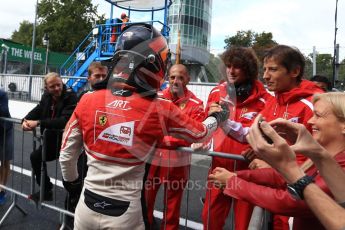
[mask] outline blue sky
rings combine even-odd
[[[290,45],[298,47],[302,52],[308,54],[312,51],[314,45],[319,53],[333,53],[334,29],[334,22],[335,0],[229,0],[213,0],[213,13],[211,37],[211,51],[214,53],[219,53],[223,51],[225,37],[235,35],[238,30],[252,30],[259,33],[264,32],[273,32],[273,37],[278,43]],[[9,38],[13,31],[19,27],[19,22],[26,20],[33,22],[34,16],[35,4],[36,0],[13,0],[9,1],[5,1],[0,10],[0,38]],[[339,1],[338,6],[338,33],[337,40],[341,47],[340,51],[341,57],[345,57],[345,1]],[[91,0],[95,3],[99,4],[99,11],[103,13],[109,13],[109,3],[103,0]]]

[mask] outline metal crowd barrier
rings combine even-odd
[[[45,130],[43,136],[39,136],[37,131],[31,132],[23,132],[21,128],[21,120],[5,118],[0,118],[0,122],[11,122],[14,126],[15,134],[14,157],[12,161],[11,169],[14,175],[11,176],[11,182],[4,185],[0,185],[0,187],[12,193],[11,203],[4,215],[0,219],[0,227],[12,211],[16,208],[24,215],[28,215],[28,212],[21,207],[17,202],[19,197],[29,200],[29,194],[35,193],[35,185],[36,183],[32,172],[29,180],[27,173],[25,175],[24,171],[31,170],[30,157],[29,158],[31,152],[37,149],[38,145],[42,145],[42,154],[41,177],[40,196],[39,200],[34,206],[39,210],[43,208],[47,208],[57,212],[60,216],[61,230],[66,226],[66,216],[74,217],[73,213],[65,209],[64,201],[63,203],[60,199],[64,200],[66,196],[66,191],[62,188],[62,185],[57,183],[57,178],[62,179],[59,165],[57,160],[54,161],[55,165],[55,172],[51,173],[53,168],[51,164],[47,166],[45,162],[48,149],[46,145],[49,131],[61,132],[61,130]],[[245,160],[243,156],[235,154],[210,151],[200,152],[195,152],[190,148],[183,147],[178,149],[180,151],[192,153],[195,155],[201,155],[213,157],[221,157],[237,161],[241,161]],[[252,224],[260,227],[254,228],[264,230],[269,229],[269,213],[260,209],[256,208],[253,213],[253,218],[256,218]],[[55,178],[53,194],[54,200],[51,202],[46,202],[43,197],[45,184],[44,175],[46,168],[50,169],[48,174],[52,177]],[[184,217],[184,227],[189,229],[189,207],[190,203],[189,201],[193,194],[190,189],[185,189],[184,193],[186,198]],[[233,220],[233,210],[232,210],[230,214],[231,229],[234,229]],[[30,180],[30,189],[24,186],[26,181]],[[201,216],[201,210],[199,210],[198,216]],[[164,200],[166,207],[168,201]],[[204,178],[206,182],[208,178]],[[181,214],[183,213],[181,209]]]
[[[62,178],[61,173],[58,176],[58,171],[60,168],[58,161],[61,142],[63,130],[49,129],[45,129],[41,138],[42,152],[41,176],[40,181],[41,184],[40,189],[40,196],[39,200],[38,205],[46,207],[56,211],[60,213],[61,225],[60,230],[65,229],[66,225],[66,215],[69,216],[74,217],[74,213],[71,212],[65,209],[65,207],[58,206],[56,201],[57,193],[57,177]],[[45,180],[45,174],[47,167],[47,155],[49,151],[53,151],[47,146],[48,140],[49,142],[48,138],[50,134],[56,135],[55,144],[56,142],[56,147],[55,152],[57,153],[55,159],[51,160],[55,162],[55,173],[54,194],[54,204],[51,204],[44,202]],[[67,195],[66,190],[64,193],[66,198]],[[34,178],[32,175],[32,181]]]
[[[255,206],[252,213],[251,219],[249,224],[248,229],[253,230],[268,230],[272,229],[272,214],[268,211],[260,207]],[[242,155],[212,151],[195,151],[191,148],[187,147],[181,147],[177,149],[180,151],[187,152],[194,154],[207,156],[212,157],[220,157],[226,159],[231,159],[235,161],[235,166],[234,171],[236,171],[236,161],[247,161]],[[234,225],[235,221],[234,212],[234,198],[231,198],[232,201],[229,215],[230,219],[230,230],[236,230]],[[188,207],[189,189],[186,189],[187,205],[186,211],[186,215],[185,219],[188,220]],[[210,223],[209,215],[211,210],[208,210],[208,218],[207,223]],[[212,168],[212,160],[209,167]],[[184,227],[187,228],[187,220]],[[206,230],[209,229],[210,226],[206,226]],[[205,199],[210,199],[210,197],[205,197]],[[206,184],[207,189],[209,189]],[[165,208],[166,206],[168,204],[165,204]]]
[[[58,164],[58,159],[48,165],[45,164],[47,149],[45,144],[46,142],[46,134],[51,130],[46,130],[41,137],[35,129],[31,132],[24,132],[21,127],[21,120],[17,119],[0,117],[1,124],[9,124],[14,126],[12,127],[14,134],[12,137],[14,139],[13,150],[13,157],[10,168],[11,172],[7,184],[0,184],[0,187],[12,195],[7,195],[10,199],[11,202],[7,209],[1,217],[0,226],[3,225],[4,221],[8,218],[11,212],[16,208],[24,215],[29,215],[27,211],[18,204],[18,198],[24,198],[24,200],[29,201],[28,204],[34,204],[34,207],[39,210],[43,208],[47,208],[57,212],[60,214],[60,221],[61,229],[64,229],[65,223],[65,216],[75,216],[72,212],[65,210],[63,201],[65,198],[66,193],[61,184],[57,185],[58,181],[57,178],[61,178],[60,168]],[[42,144],[42,155],[41,176],[40,197],[37,203],[30,199],[30,194],[35,193],[35,184],[36,184],[30,162],[30,154],[40,146]],[[53,189],[53,201],[46,202],[43,198],[44,193],[43,193],[45,185],[44,174],[44,170],[47,166],[50,169],[49,172],[51,178],[55,178]],[[3,134],[3,143],[11,140],[7,140],[6,135]],[[53,165],[55,162],[55,172],[52,173]],[[5,144],[1,148],[3,149],[2,153],[5,153]],[[60,198],[58,202],[57,196]]]
[[[1,134],[1,145],[2,143],[1,150],[2,154],[1,155],[1,175],[3,172],[3,167],[7,167],[2,164],[6,164],[6,156],[5,158],[6,151],[12,152],[13,156],[13,162],[14,160],[14,128],[13,126],[21,123],[18,120],[9,118],[0,118],[1,126],[2,127]],[[11,182],[6,182],[9,183],[13,186],[9,186],[5,184],[0,184],[1,188],[12,193],[11,199],[11,203],[7,210],[1,218],[0,223],[0,227],[12,211],[16,208],[24,215],[27,215],[27,213],[18,203],[18,196],[23,197],[28,197],[23,191],[23,187],[16,188],[12,185],[14,185],[14,178],[13,176]],[[8,144],[11,146],[8,146],[11,149],[7,149],[7,145]],[[12,172],[14,166],[12,163]],[[3,175],[0,176],[3,177]]]

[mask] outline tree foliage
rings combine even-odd
[[[322,75],[331,76],[332,76],[333,70],[333,56],[330,54],[320,54],[316,56],[316,64],[317,62],[316,69],[317,73]]]
[[[316,74],[325,76],[331,81],[332,81],[333,71],[333,58],[332,54],[317,54],[316,57]],[[306,58],[306,60],[305,77],[309,79],[313,76],[313,54],[309,54]],[[339,81],[345,81],[345,59],[343,59],[340,63],[338,77]],[[336,87],[338,87],[337,84]]]
[[[333,73],[333,58],[331,54],[317,54],[316,57],[316,73],[319,75],[323,75],[329,78],[330,79]],[[313,54],[309,54],[306,58],[306,65],[305,72],[306,78],[311,78],[313,75]]]
[[[72,52],[91,30],[96,21],[100,20],[104,21],[104,15],[100,16],[97,15],[97,6],[93,6],[90,0],[41,0],[38,5],[38,17],[36,31],[36,46],[43,46],[42,39],[44,33],[48,33],[50,39],[49,41],[51,50],[59,52]],[[19,30],[14,32],[12,35],[12,40],[30,45],[32,40],[32,28],[28,32],[29,26],[27,22],[20,24]]]
[[[247,31],[237,31],[236,35],[230,37],[226,37],[226,38],[224,41],[226,45],[224,48],[227,49],[231,47],[231,46],[235,46],[250,47],[253,45],[253,42],[255,38],[255,34],[253,31],[249,30]]]
[[[277,44],[277,42],[273,40],[273,36],[272,33],[268,32],[268,33],[264,32],[260,33],[253,32],[252,30],[249,30],[245,31],[237,31],[236,35],[230,37],[226,37],[224,41],[226,45],[224,48],[227,49],[233,46],[251,47],[254,49],[260,60],[262,60],[262,58],[264,51],[265,50]]]
[[[21,22],[18,30],[15,30],[12,34],[12,40],[16,42],[28,45],[31,45],[32,38],[33,24],[26,20],[25,20]]]
[[[255,51],[260,61],[262,61],[264,54],[265,50],[274,46],[277,45],[277,42],[273,40],[273,36],[271,32],[268,33],[263,32],[259,34],[255,34],[255,38],[252,47]]]
[[[227,49],[233,46],[252,47],[255,51],[259,59],[262,63],[265,50],[278,44],[273,38],[272,33],[268,32],[257,33],[250,30],[244,31],[238,31],[234,36],[226,37],[224,41],[226,45],[224,48]],[[327,77],[331,80],[333,75],[333,55],[329,54],[318,54],[316,58],[316,74],[323,75]],[[305,56],[306,61],[305,72],[305,78],[310,79],[313,74],[313,67],[312,54],[307,55],[309,56]],[[339,72],[338,76],[339,82],[336,86],[342,88],[338,85],[343,81],[343,87],[345,87],[345,58],[340,63],[339,68]],[[259,76],[262,76],[262,67],[259,71]]]

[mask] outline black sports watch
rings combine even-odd
[[[292,196],[294,199],[298,200],[302,200],[304,199],[303,192],[306,186],[314,182],[314,178],[310,176],[306,175],[305,175],[296,182],[293,184],[287,184],[287,188],[289,192]]]

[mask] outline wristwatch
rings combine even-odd
[[[314,178],[310,176],[306,175],[305,175],[296,182],[293,184],[287,184],[287,187],[289,192],[292,196],[294,199],[298,200],[302,200],[304,199],[303,192],[306,186],[314,182]]]

